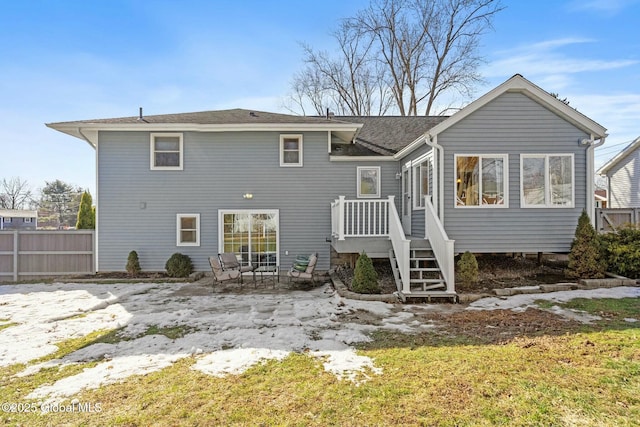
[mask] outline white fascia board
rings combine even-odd
[[[416,149],[426,143],[426,139],[430,133],[424,133],[419,137],[408,145],[393,155],[394,159],[400,159],[409,154]]]
[[[596,174],[601,175],[605,175],[622,160],[634,151],[640,146],[640,137],[637,137],[631,144],[626,147],[611,159],[602,166],[596,172]]]
[[[396,158],[393,156],[334,156],[336,155],[328,157],[331,162],[369,162],[384,161],[382,162],[391,161],[396,161]]]

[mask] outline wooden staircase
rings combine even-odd
[[[402,283],[395,255],[391,249],[389,255],[393,272],[399,295],[403,302],[410,298],[412,299],[417,298],[425,299],[430,302],[432,298],[447,298],[452,299],[454,303],[457,299],[457,295],[446,292],[446,284],[439,265],[428,240],[424,239],[410,241],[410,260],[409,271],[410,293],[403,292]]]

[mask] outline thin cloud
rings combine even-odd
[[[520,73],[530,77],[536,77],[539,82],[545,81],[553,83],[552,89],[557,90],[566,87],[571,83],[570,75],[583,72],[603,71],[623,68],[638,64],[638,60],[606,60],[577,57],[565,52],[575,45],[593,42],[593,40],[584,38],[558,38],[516,47],[516,48],[495,52],[495,59],[488,64],[483,70],[483,74],[487,77],[502,77]]]
[[[587,1],[583,0],[579,0],[569,3],[569,10],[592,12],[613,16],[619,14],[624,9],[636,3],[636,0],[591,0]]]

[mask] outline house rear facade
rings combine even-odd
[[[568,252],[580,211],[593,212],[593,147],[606,137],[605,129],[517,74],[451,117],[302,117],[238,109],[208,112],[53,123],[47,126],[86,141],[97,150],[97,270],[102,271],[124,271],[128,252],[137,250],[143,270],[160,271],[174,251],[190,255],[197,270],[208,270],[208,257],[221,252],[235,252],[242,263],[288,268],[297,255],[319,252],[319,271],[331,268],[331,253],[366,253],[391,259],[397,275],[398,289],[403,295],[454,295],[453,254],[464,252]],[[438,270],[439,280],[422,276],[426,270]],[[427,268],[425,262],[433,258],[437,266]]]

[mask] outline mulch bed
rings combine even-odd
[[[469,285],[456,282],[456,291],[460,293],[485,293],[496,289],[566,282],[572,282],[576,280],[567,278],[564,272],[566,261],[549,258],[545,259],[542,265],[538,265],[537,259],[499,255],[483,254],[477,256],[479,271],[479,282]],[[397,290],[389,260],[383,259],[375,259],[373,264],[378,276],[382,294],[392,293]],[[335,272],[350,290],[354,270],[348,267],[339,267]]]

